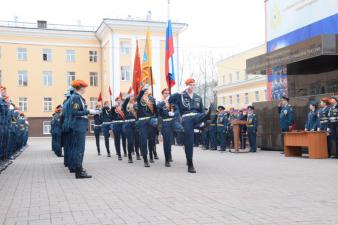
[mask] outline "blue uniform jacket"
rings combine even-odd
[[[256,132],[257,130],[257,128],[258,124],[256,115],[254,113],[252,114],[248,114],[247,117],[247,128],[248,132]]]
[[[69,111],[71,114],[71,128],[76,131],[82,132],[86,132],[88,127],[88,116],[89,112],[87,109],[86,103],[84,98],[80,95],[76,93],[75,93],[70,97],[69,102],[70,109]]]
[[[327,131],[329,122],[329,112],[330,108],[328,107],[324,107],[326,108],[321,108],[319,109],[317,114],[318,116],[318,123],[317,127],[322,131]]]
[[[219,115],[218,113],[217,122],[217,131],[222,133],[226,133],[229,121],[228,114],[226,113],[220,113]]]
[[[138,116],[138,118],[147,117],[151,117],[156,115],[156,105],[155,100],[154,98],[150,96],[148,97],[150,102],[152,102],[154,111],[152,112],[149,108],[145,102],[143,102],[142,98],[145,92],[145,90],[141,90],[137,97],[137,106],[138,112],[137,110]]]
[[[173,104],[177,107],[174,108],[179,111],[177,112],[181,115],[187,114],[190,113],[202,113],[204,112],[204,108],[202,100],[202,98],[198,95],[194,93],[192,97],[192,99],[186,91],[184,91],[180,94],[181,93],[176,93],[169,97],[169,103]]]
[[[289,105],[287,105],[283,107],[278,107],[278,111],[280,120],[280,128],[283,129],[289,129],[289,126],[292,126],[294,123],[294,109]]]
[[[307,120],[305,124],[305,129],[307,129],[309,131],[316,131],[318,127],[318,118],[317,111],[310,111],[307,116]]]

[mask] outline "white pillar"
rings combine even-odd
[[[120,91],[121,75],[119,58],[120,56],[120,39],[118,35],[112,34],[111,37],[111,53],[112,57],[110,62],[111,66],[110,72],[111,77],[111,81],[112,95],[113,100],[119,95]]]
[[[161,83],[161,76],[164,76],[164,74],[161,74],[160,65],[161,67],[160,56],[160,47],[161,47],[160,43],[161,39],[158,37],[153,37],[155,36],[151,37],[152,51],[152,67],[153,75],[155,80],[155,84],[153,88],[154,89],[154,93],[153,94],[156,99],[160,99],[161,95],[160,92],[161,92],[160,88],[161,89],[160,85]]]

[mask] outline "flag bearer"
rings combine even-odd
[[[157,105],[157,109],[158,115],[162,120],[162,124],[161,131],[163,138],[163,144],[165,159],[165,165],[166,167],[170,167],[171,153],[171,148],[173,136],[174,128],[174,119],[175,114],[172,110],[168,100],[170,95],[169,90],[166,88],[161,91],[163,100],[158,103]]]
[[[110,145],[109,141],[110,133],[109,133],[112,122],[112,116],[110,106],[109,108],[110,103],[109,101],[105,101],[101,112],[102,126],[102,132],[104,137],[106,150],[107,152],[107,157],[111,157],[110,149]]]
[[[257,124],[257,118],[254,112],[254,107],[252,106],[248,106],[247,123],[247,131],[249,142],[250,148],[250,152],[256,152],[257,150],[256,142]]]
[[[100,111],[100,114],[98,114],[94,115],[94,132],[96,143],[97,151],[99,156],[101,155],[100,150],[100,136],[102,129],[102,123],[101,112],[102,112],[101,108],[101,104],[99,102],[96,106],[96,110]]]
[[[125,118],[124,122],[122,126],[122,131],[125,133],[127,141],[128,157],[128,163],[133,163],[132,153],[134,152],[135,148],[135,134],[136,136],[135,127],[135,123],[137,118],[137,114],[134,107],[134,97],[132,96],[128,96],[122,105],[122,110],[125,116]],[[138,159],[140,158],[139,153],[136,149],[137,160]]]
[[[118,155],[118,160],[122,160],[121,151],[121,143],[122,127],[123,123],[126,118],[126,117],[123,111],[122,110],[122,98],[123,97],[119,96],[115,98],[115,106],[112,107],[111,112],[112,117],[113,121],[111,128],[113,131],[114,139],[114,143],[116,151],[117,157]],[[126,155],[126,151],[124,154]]]
[[[148,155],[148,149],[149,147],[150,162],[154,162],[153,159],[153,155],[151,151],[154,149],[155,139],[155,129],[157,128],[156,111],[155,99],[149,94],[147,86],[140,91],[137,97],[138,120],[136,125],[138,130],[139,134],[140,147],[144,162],[144,167],[150,167],[147,155]]]
[[[202,101],[202,98],[198,95],[194,93],[195,85],[195,80],[192,78],[188,78],[185,83],[187,87],[186,90],[181,93],[177,93],[172,95],[169,99],[169,103],[175,104],[179,111],[180,115],[182,115],[182,124],[184,128],[184,145],[187,162],[188,168],[188,173],[196,173],[193,163],[193,155],[194,133],[194,127],[199,124],[207,120],[211,113],[210,106],[208,113],[205,113]]]

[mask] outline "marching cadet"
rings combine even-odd
[[[17,140],[17,149],[21,150],[23,148],[25,136],[25,117],[24,113],[21,112],[19,118],[18,122],[19,126],[19,136]]]
[[[162,120],[162,124],[161,131],[163,139],[163,146],[165,158],[165,166],[167,167],[171,167],[170,162],[171,158],[171,148],[173,136],[174,126],[174,118],[175,114],[172,110],[168,100],[170,95],[169,90],[166,88],[161,91],[163,100],[161,101],[157,104],[157,109],[158,115]]]
[[[148,155],[148,149],[149,147],[150,162],[154,162],[153,158],[153,154],[152,152],[154,148],[155,140],[155,134],[157,126],[156,111],[156,105],[155,100],[150,94],[147,87],[144,87],[140,92],[137,97],[138,120],[136,124],[139,133],[140,147],[144,162],[144,167],[150,167],[147,155]]]
[[[217,150],[217,116],[216,112],[210,115],[209,134],[210,146],[210,150]]]
[[[232,123],[236,118],[237,120],[236,114],[236,110],[234,108],[230,108],[229,112],[228,121],[227,135],[229,146],[229,152],[234,146],[234,138],[233,127]]]
[[[94,115],[94,132],[96,144],[97,150],[99,156],[101,155],[100,150],[100,134],[102,130],[102,121],[101,114],[102,113]],[[96,110],[100,111],[101,112],[101,105],[99,102],[96,106]]]
[[[305,131],[317,131],[318,127],[318,119],[317,110],[317,106],[316,102],[312,101],[311,103],[310,101],[309,108],[310,110],[307,116],[307,119],[305,125]]]
[[[110,145],[109,140],[110,134],[109,132],[111,128],[110,127],[112,123],[112,116],[110,106],[109,108],[110,103],[109,101],[105,101],[101,112],[102,126],[102,132],[104,137],[106,150],[107,152],[107,157],[111,157],[110,149]]]
[[[172,95],[169,99],[169,103],[177,105],[178,114],[182,115],[182,124],[184,128],[184,145],[187,162],[188,168],[188,173],[196,173],[193,163],[193,155],[194,133],[194,129],[198,124],[202,123],[208,119],[209,119],[211,112],[212,105],[210,106],[209,111],[205,114],[202,99],[199,95],[194,93],[195,85],[195,80],[192,78],[188,78],[185,83],[187,87],[186,90],[181,93],[177,93]]]
[[[72,153],[71,155],[71,159],[73,163],[75,171],[75,176],[77,179],[86,178],[90,178],[93,176],[88,175],[82,166],[85,148],[85,143],[86,135],[88,127],[88,114],[93,114],[94,115],[100,113],[95,110],[88,110],[85,100],[82,96],[85,92],[87,86],[87,83],[81,80],[74,80],[71,84],[75,90],[74,89],[74,94],[70,97],[69,102],[69,111],[64,112],[66,117],[69,112],[70,116],[71,138],[70,149]]]
[[[320,104],[321,108],[319,109],[317,113],[318,117],[318,121],[319,121],[317,130],[327,132],[328,153],[329,157],[333,156],[332,155],[331,149],[330,146],[330,138],[329,131],[330,133],[329,124],[329,113],[330,109],[329,104],[330,106],[330,102],[329,98],[322,98],[320,102]]]
[[[254,113],[254,107],[252,106],[248,106],[247,125],[247,131],[250,148],[250,152],[256,152],[257,150],[256,142],[257,124],[257,119],[255,114]]]
[[[7,148],[8,148],[7,143],[8,145],[8,138],[9,132],[8,134],[9,128],[9,120],[10,116],[8,104],[5,99],[6,95],[6,87],[0,85],[0,160],[4,159],[5,160],[12,156],[6,154],[9,152]]]
[[[337,159],[338,155],[338,106],[337,102],[338,98],[338,94],[337,96],[332,96],[331,99],[331,106],[328,114],[329,118],[329,125],[331,137],[332,145],[331,149],[335,149],[335,156]]]
[[[227,137],[226,136],[226,132],[228,125],[228,116],[225,110],[225,107],[223,106],[218,106],[218,112],[219,110],[217,121],[217,130],[220,142],[220,151],[225,152],[226,150],[226,141]]]
[[[58,157],[62,157],[62,142],[61,144],[62,130],[61,118],[62,106],[60,105],[58,106],[57,106],[53,115],[51,123],[52,144],[52,149],[54,152]]]
[[[122,110],[122,100],[121,96],[119,96],[115,98],[115,104],[111,109],[111,113],[113,121],[111,128],[113,131],[114,139],[114,143],[116,151],[117,157],[118,155],[118,160],[122,160],[121,151],[121,140],[122,130],[122,126],[126,117],[123,111]],[[126,152],[124,152],[124,156],[126,157],[127,156]]]
[[[247,139],[246,135],[247,131],[247,126],[245,125],[240,125],[240,134],[239,132],[240,138],[239,136],[240,142],[240,149],[246,149],[246,143]],[[243,121],[247,121],[247,113],[246,109],[243,109],[239,111],[238,119]]]
[[[122,126],[122,130],[126,135],[127,140],[128,158],[128,163],[133,163],[132,153],[134,152],[135,148],[135,134],[136,136],[135,129],[135,123],[137,118],[137,114],[134,107],[134,96],[128,96],[122,105],[122,109],[125,116],[125,118],[124,122]],[[137,158],[137,160],[140,160],[140,156],[138,150],[136,150]]]

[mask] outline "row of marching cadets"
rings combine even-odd
[[[321,99],[319,104],[315,101],[310,101],[309,106],[309,111],[305,125],[305,131],[322,131],[327,132],[328,153],[329,157],[334,158],[338,158],[338,103],[337,105],[338,99],[338,95],[335,96],[327,97]]]
[[[24,113],[20,112],[18,107],[12,102],[7,94],[7,90],[5,86],[0,85],[0,171],[6,168],[17,155],[27,146],[28,136],[29,124],[26,117],[25,117]]]

